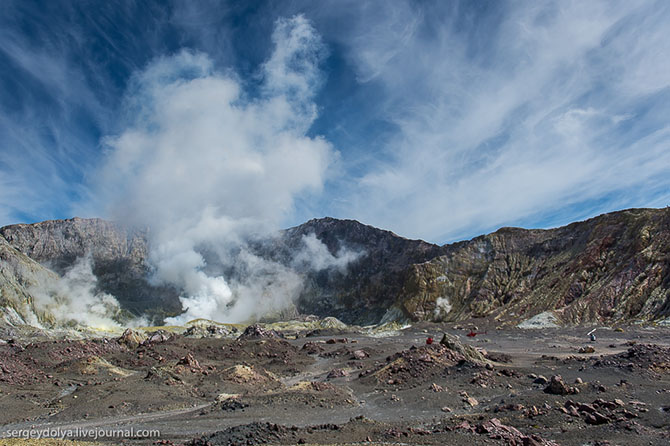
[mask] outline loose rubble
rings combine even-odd
[[[11,338],[0,344],[0,399],[8,410],[0,411],[0,425],[26,425],[96,423],[158,423],[166,432],[155,444],[324,444],[393,443],[433,445],[456,444],[544,445],[581,446],[586,438],[598,438],[598,444],[669,444],[668,423],[670,388],[667,344],[653,344],[664,340],[663,333],[627,328],[625,332],[600,332],[595,354],[577,354],[579,346],[568,330],[541,337],[526,331],[499,332],[481,327],[473,337],[464,336],[472,326],[440,336],[443,327],[411,328],[386,337],[372,336],[348,328],[347,335],[304,336],[291,328],[290,336],[262,325],[248,327],[234,336],[217,334],[216,325],[198,324],[206,333],[185,329],[128,330],[113,337],[84,340],[44,340],[32,342]],[[179,433],[184,429],[207,433],[190,440]],[[138,439],[126,439],[125,445],[147,445]],[[445,341],[426,344],[427,337]],[[372,414],[375,419],[359,417],[360,413]]]

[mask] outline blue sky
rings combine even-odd
[[[145,224],[167,221],[211,230],[261,221],[280,228],[325,215],[356,219],[406,236],[441,242],[468,238],[503,226],[550,227],[627,207],[664,207],[670,202],[670,3],[665,1],[526,1],[236,1],[50,1],[4,0],[0,7],[0,225],[80,215],[133,220]],[[198,214],[197,220],[182,221],[181,216]]]

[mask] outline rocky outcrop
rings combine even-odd
[[[324,317],[333,316],[345,322],[364,325],[380,322],[404,287],[404,274],[410,266],[433,258],[442,252],[439,246],[419,240],[412,240],[401,237],[391,232],[365,225],[353,220],[339,220],[331,218],[311,220],[304,224],[284,231],[275,245],[275,257],[277,251],[287,253],[300,249],[303,237],[314,234],[328,249],[334,255],[344,250],[358,254],[357,258],[341,269],[327,269],[319,271],[305,271],[306,278],[304,290],[297,304],[299,311]]]
[[[483,354],[473,347],[460,341],[459,337],[447,333],[443,333],[443,336],[440,342],[440,344],[451,350],[461,354],[466,359],[472,363],[482,365],[490,362],[485,358]]]
[[[267,329],[262,326],[258,324],[254,324],[247,327],[241,335],[239,336],[238,340],[249,339],[274,338],[284,338],[280,333],[276,331],[271,329]]]
[[[606,214],[589,220],[550,230],[528,230],[504,227],[494,233],[445,247],[446,253],[425,263],[412,265],[407,274],[403,289],[395,304],[409,318],[415,320],[456,320],[490,316],[503,320],[524,319],[545,311],[551,311],[566,323],[577,323],[599,321],[653,320],[670,317],[670,208],[660,209],[635,209]]]
[[[0,234],[9,244],[25,254],[35,261],[49,265],[52,270],[62,273],[79,258],[89,254],[99,263],[124,262],[124,269],[136,271],[143,271],[147,250],[145,233],[138,231],[131,231],[113,223],[99,219],[72,218],[67,220],[54,220],[31,224],[18,224],[0,228]]]
[[[49,322],[53,319],[52,315],[42,311],[35,304],[32,289],[39,286],[46,281],[56,279],[57,275],[30,258],[9,244],[4,238],[0,237],[0,326],[30,324],[39,326],[43,322]]]

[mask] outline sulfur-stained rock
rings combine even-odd
[[[135,349],[147,339],[147,335],[142,332],[134,330],[127,328],[123,333],[117,340],[121,344],[125,346],[130,349]]]

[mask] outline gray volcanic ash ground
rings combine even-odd
[[[627,326],[619,329],[598,329],[596,342],[589,341],[587,328],[527,330],[516,329],[496,330],[494,324],[476,327],[477,336],[467,337],[473,327],[423,323],[401,329],[396,326],[375,330],[347,327],[317,328],[318,322],[246,327],[197,324],[180,334],[166,331],[147,333],[129,331],[119,338],[72,340],[15,341],[0,345],[0,395],[5,409],[0,415],[3,430],[35,428],[83,429],[125,428],[160,430],[160,439],[125,438],[123,444],[177,444],[202,445],[255,444],[410,444],[665,445],[670,439],[670,329]],[[440,342],[443,331],[449,334],[444,346]],[[118,444],[119,439],[98,439]],[[435,340],[430,346],[425,343],[429,336]]]

